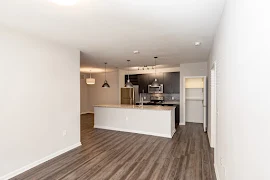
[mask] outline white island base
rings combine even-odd
[[[172,138],[175,132],[175,107],[169,106],[147,106],[141,107],[133,105],[99,105],[94,107],[94,113],[95,117],[94,122],[94,128],[96,128],[112,130],[128,132],[157,136],[169,138]]]

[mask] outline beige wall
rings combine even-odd
[[[80,79],[80,111],[81,113],[85,113],[90,112],[90,108],[89,104],[90,104],[88,95],[89,93],[89,86],[91,86],[86,84],[86,80],[84,79]],[[84,78],[86,78],[90,75],[85,74],[87,75],[82,74],[80,74],[84,76]]]
[[[65,151],[80,145],[80,111],[79,92],[80,51],[65,47],[36,37],[13,31],[13,30],[0,27],[0,93],[0,140],[1,144],[0,153],[0,179],[7,179],[30,168],[39,163]],[[63,130],[66,130],[66,136],[63,136]]]
[[[90,112],[94,112],[94,110],[93,105],[102,104],[118,104],[119,102],[119,80],[118,71],[114,71],[112,72],[108,72],[107,75],[107,80],[110,86],[110,88],[102,88],[102,86],[104,82],[104,73],[96,73],[92,74],[92,78],[95,78],[95,84],[93,85],[88,85],[86,84],[84,79],[81,80],[81,113]]]

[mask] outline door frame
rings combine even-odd
[[[206,106],[206,113],[204,113],[204,117],[207,113],[207,93],[208,93],[207,90],[207,76],[184,76],[183,79],[183,85],[182,90],[183,94],[182,92],[183,98],[182,96],[183,100],[183,123],[185,126],[186,122],[186,112],[185,114],[186,106],[185,90],[186,89],[185,86],[186,79],[190,79],[195,78],[193,79],[200,78],[201,78],[205,80],[204,85],[204,96],[205,98],[206,97],[205,99],[204,97],[204,103],[203,106]],[[206,126],[206,130],[207,128],[207,118],[206,121],[203,125]]]
[[[216,62],[214,62],[212,66],[210,71],[211,81],[210,86],[211,90],[210,94],[211,100],[210,104],[211,103],[210,113],[211,117],[211,124],[208,126],[211,126],[210,139],[211,139],[210,144],[211,147],[214,148],[216,147],[216,141],[217,119],[217,95],[216,91],[217,86],[216,81]]]

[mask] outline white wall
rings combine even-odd
[[[6,179],[32,166],[32,163],[38,164],[39,160],[45,159],[49,156],[62,150],[67,150],[70,146],[74,147],[80,145],[80,125],[79,78],[80,54],[78,50],[68,48],[61,46],[27,35],[12,31],[11,29],[0,28],[0,107],[0,140],[1,144],[0,153],[0,179]],[[67,131],[66,136],[62,136],[63,129]]]
[[[94,108],[93,105],[106,104],[119,104],[119,78],[118,71],[114,71],[112,72],[108,72],[107,75],[107,80],[110,86],[110,88],[102,88],[104,81],[105,76],[104,73],[96,73],[92,74],[92,78],[95,78],[95,84],[93,85],[87,85],[83,79],[81,81],[81,113],[90,112],[94,112]]]
[[[200,63],[194,63],[180,64],[180,124],[182,124],[184,123],[183,118],[183,108],[184,104],[183,97],[183,77],[186,76],[207,76],[207,62],[204,62]]]
[[[215,158],[216,170],[219,174],[220,180],[252,180],[256,179],[265,180],[270,180],[269,166],[270,154],[270,116],[269,109],[270,105],[269,80],[270,52],[269,54],[270,26],[270,20],[269,1],[263,0],[256,1],[250,0],[227,0],[222,19],[217,32],[209,62],[209,70],[215,60],[217,63],[217,108],[219,115],[217,118],[217,142],[215,152]],[[221,164],[221,158],[223,159]]]

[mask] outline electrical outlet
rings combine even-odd
[[[126,115],[126,120],[128,120],[128,117]]]
[[[65,136],[66,136],[67,132],[66,130],[63,130],[62,135]]]
[[[220,165],[223,166],[224,162],[223,164],[223,159],[224,158],[220,157]]]

